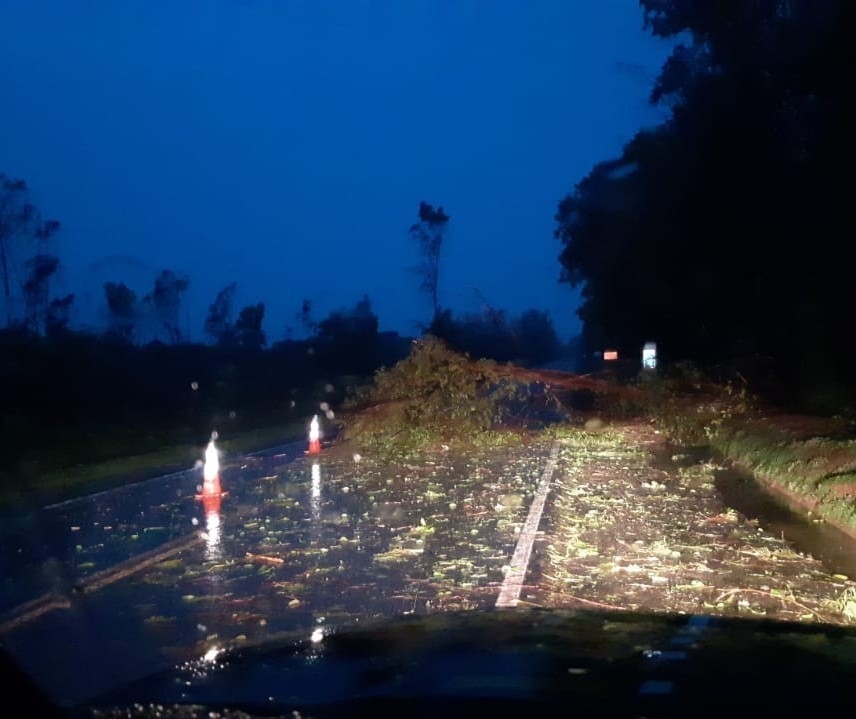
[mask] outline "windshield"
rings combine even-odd
[[[846,257],[854,224],[848,186],[839,179],[853,157],[853,7],[849,0],[766,0],[722,4],[680,0],[404,2],[373,0],[70,3],[65,0],[13,0],[0,4],[0,402],[3,406],[0,460],[0,648],[59,707],[85,706],[138,680],[176,668],[211,666],[232,653],[290,636],[312,653],[335,635],[409,618],[565,615],[773,620],[804,628],[849,627],[856,619],[856,384],[852,373],[854,300]],[[627,657],[663,649],[644,632],[630,642]]]

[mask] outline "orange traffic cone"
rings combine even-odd
[[[222,503],[222,493],[214,494],[208,494],[204,492],[201,498],[206,518],[210,515],[219,515]]]
[[[317,415],[314,415],[310,424],[309,439],[309,447],[307,453],[311,455],[319,454],[321,450],[320,443],[320,430]]]
[[[215,497],[219,498],[223,495],[219,473],[209,480],[207,477],[203,482],[202,495],[203,499],[211,497]]]

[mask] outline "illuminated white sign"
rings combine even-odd
[[[657,354],[656,343],[652,342],[646,342],[643,347],[642,352],[642,365],[643,369],[649,369],[651,370],[656,369],[657,361]]]

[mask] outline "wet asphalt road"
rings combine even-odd
[[[259,641],[293,631],[307,634],[393,616],[489,607],[494,605],[539,475],[550,449],[548,444],[494,453],[489,457],[452,457],[424,466],[355,464],[351,458],[305,457],[302,443],[226,461],[221,473],[226,496],[204,503],[197,496],[202,477],[198,468],[64,503],[6,524],[0,544],[5,626],[0,641],[55,701],[69,706],[148,673],[196,659],[223,646]],[[29,618],[20,611],[21,603],[55,597],[65,604]],[[160,553],[172,547],[177,551],[159,560]],[[140,563],[138,558],[155,556],[154,562]]]

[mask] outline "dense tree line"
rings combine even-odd
[[[6,473],[26,476],[29,466],[62,466],[106,457],[150,451],[169,444],[199,442],[217,428],[225,436],[242,430],[302,420],[324,400],[337,407],[344,399],[349,386],[359,385],[378,367],[393,364],[408,354],[411,341],[392,332],[356,337],[349,333],[276,343],[269,349],[239,345],[169,344],[159,341],[137,346],[114,334],[99,335],[66,331],[53,337],[41,337],[19,327],[0,331],[0,384],[3,388],[0,418],[0,477]],[[359,354],[350,354],[341,347],[360,347]]]
[[[103,326],[100,331],[82,330],[70,323],[75,295],[53,296],[51,282],[61,262],[50,249],[60,222],[43,220],[23,181],[0,175],[0,272],[6,316],[5,328],[0,330],[0,385],[3,389],[0,431],[5,449],[0,454],[0,475],[24,476],[47,463],[56,466],[122,454],[143,452],[177,442],[197,442],[214,428],[227,432],[290,421],[315,408],[320,398],[333,403],[344,398],[346,384],[360,384],[379,368],[392,365],[409,353],[412,339],[381,331],[369,296],[316,320],[311,301],[305,298],[295,316],[306,337],[269,342],[264,326],[265,303],[236,307],[237,282],[229,283],[213,297],[204,324],[207,343],[189,343],[184,301],[191,279],[171,269],[160,270],[147,291],[129,287],[120,277],[103,285]],[[439,304],[439,257],[450,218],[443,210],[421,202],[419,207],[419,221],[409,228],[421,261],[417,269],[421,289],[430,298],[434,315],[430,330],[460,350],[475,356],[535,364],[555,358],[561,349],[548,314],[532,309],[513,319],[500,310],[457,318]]]
[[[505,310],[490,309],[478,314],[464,315],[456,318],[450,310],[441,310],[428,329],[431,334],[445,341],[448,346],[457,351],[468,354],[475,358],[485,358],[533,366],[547,363],[562,356],[563,348],[548,313],[534,309],[526,310],[517,317],[509,319]]]
[[[585,348],[590,350],[612,344],[636,351],[645,340],[657,340],[670,357],[711,364],[752,360],[783,386],[840,404],[847,386],[851,397],[856,383],[851,367],[856,341],[851,329],[856,309],[848,252],[854,236],[854,211],[850,178],[855,157],[856,97],[851,76],[855,58],[856,5],[848,0],[729,0],[707,3],[688,0],[640,0],[646,24],[659,37],[689,36],[690,42],[677,46],[659,75],[650,100],[670,109],[669,120],[654,130],[637,133],[620,157],[599,163],[558,206],[556,234],[562,240],[562,280],[582,287]]]

